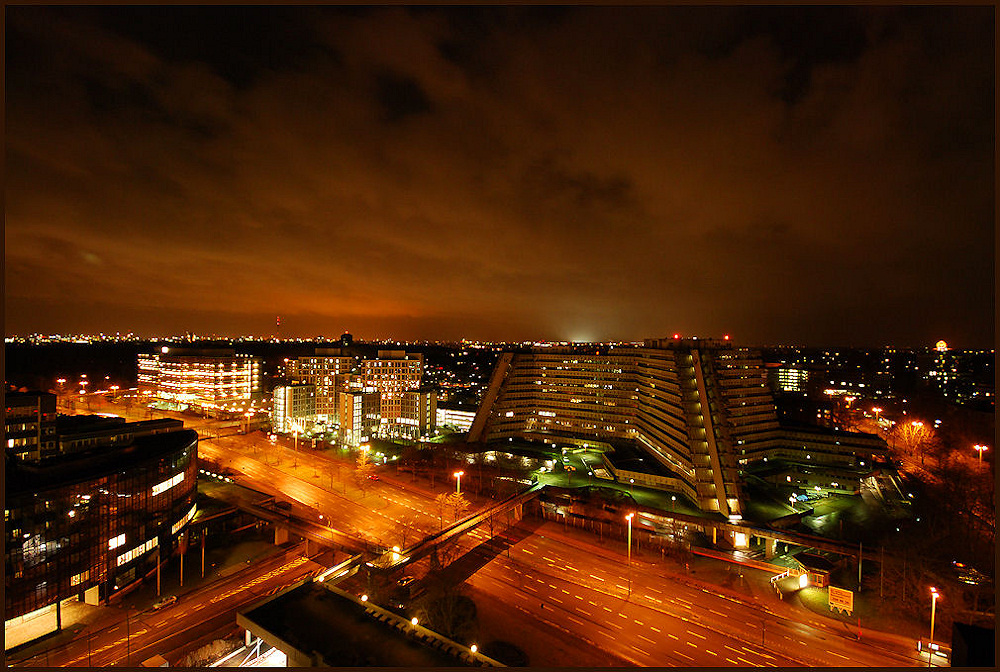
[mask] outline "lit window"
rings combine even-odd
[[[123,533],[108,541],[109,549],[114,549],[122,545],[125,541],[125,533]]]

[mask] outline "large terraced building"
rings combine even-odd
[[[502,353],[469,434],[469,440],[490,442],[512,438],[579,444],[595,441],[636,451],[653,467],[628,474],[647,485],[681,493],[704,510],[735,517],[743,514],[742,470],[748,465],[769,460],[837,470],[865,468],[875,458],[885,456],[885,442],[868,434],[833,432],[816,427],[781,427],[759,353],[724,341],[691,339],[648,339],[642,347],[601,348],[585,352],[569,349],[542,348]]]

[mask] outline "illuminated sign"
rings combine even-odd
[[[853,610],[853,591],[843,589],[832,586],[829,586],[829,609],[834,610],[843,611],[850,615]]]

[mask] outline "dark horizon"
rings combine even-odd
[[[995,12],[993,6],[845,7],[12,7],[6,13],[7,180],[5,242],[5,333],[211,333],[271,335],[280,314],[282,337],[351,332],[364,339],[629,341],[669,334],[731,334],[736,343],[801,343],[803,347],[925,347],[943,339],[957,349],[993,348],[995,338]]]

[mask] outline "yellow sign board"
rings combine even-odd
[[[831,585],[829,588],[829,608],[832,610],[845,611],[850,615],[853,610],[853,591],[842,589]]]

